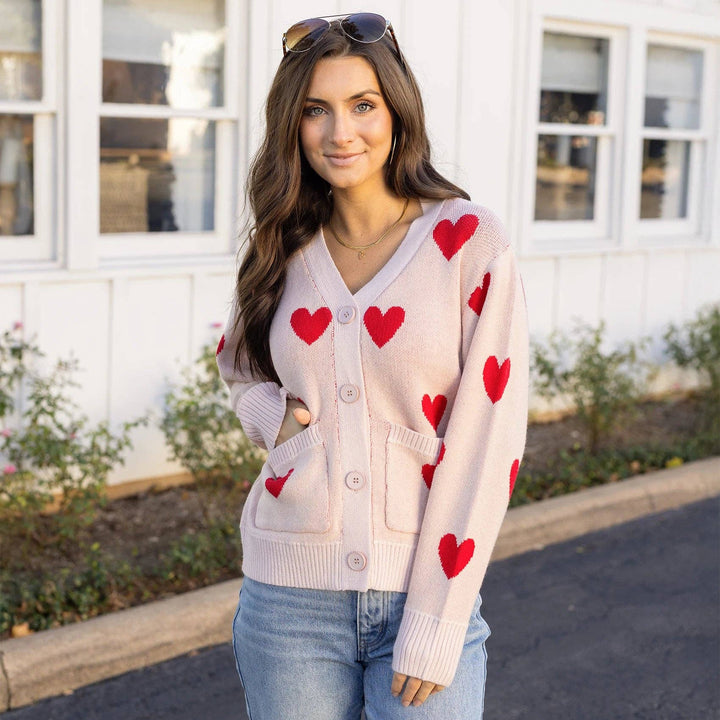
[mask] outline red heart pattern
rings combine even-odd
[[[445,444],[442,443],[436,464],[424,464],[421,469],[421,473],[424,481],[429,490],[431,487],[433,481],[435,470],[442,460],[445,453]]]
[[[295,310],[291,316],[291,326],[297,336],[309,345],[313,343],[322,335],[332,319],[332,313],[328,307],[321,307],[311,314],[308,309],[303,307]]]
[[[448,579],[455,577],[465,568],[473,556],[475,548],[474,540],[470,538],[466,539],[458,545],[457,539],[454,534],[449,533],[442,537],[439,544],[438,550],[442,567]]]
[[[270,477],[265,480],[265,488],[276,498],[278,498],[287,480],[294,470],[294,468],[291,468],[286,475],[276,478]]]
[[[223,334],[220,339],[219,343],[216,350],[216,356],[220,354],[222,351],[224,347],[225,343],[225,335]]]
[[[375,306],[371,306],[366,311],[363,318],[364,323],[372,339],[379,348],[383,347],[395,334],[403,323],[405,318],[405,312],[403,308],[399,306],[395,306],[391,307],[383,314],[379,307]]]
[[[439,222],[435,227],[433,233],[433,238],[446,259],[449,260],[457,253],[464,244],[474,233],[479,223],[479,219],[476,215],[470,214],[464,214],[454,225],[451,220],[445,219]]]
[[[468,301],[469,307],[479,316],[481,313],[489,290],[491,279],[491,275],[488,271],[483,277],[482,284],[473,291]]]
[[[489,356],[485,363],[483,371],[483,378],[486,392],[493,404],[501,399],[505,390],[509,377],[511,364],[510,358],[506,358],[500,366],[495,356]]]
[[[433,399],[427,394],[425,394],[422,399],[422,409],[424,414],[434,429],[437,430],[439,424],[441,420],[447,405],[447,397],[441,394],[437,395]]]
[[[512,464],[510,472],[509,481],[509,496],[512,496],[512,494],[518,473],[519,469],[520,461],[519,459],[515,459]]]

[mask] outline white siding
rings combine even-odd
[[[604,275],[604,283],[602,291],[601,315],[607,322],[607,334],[609,341],[616,342],[628,338],[638,338],[643,331],[643,293],[646,263],[643,254],[612,254],[605,258]]]
[[[50,283],[38,285],[31,302],[33,321],[28,329],[36,332],[39,346],[51,358],[77,358],[78,370],[73,376],[80,386],[72,390],[72,396],[92,422],[99,422],[107,417],[108,405],[110,330],[108,323],[109,286],[107,282],[86,282],[82,283]],[[42,364],[48,367],[49,361]]]

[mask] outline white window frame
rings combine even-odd
[[[578,249],[610,246],[613,203],[612,190],[622,150],[621,133],[622,74],[626,49],[625,35],[621,29],[606,26],[549,19],[544,19],[538,29],[536,60],[529,66],[535,69],[529,80],[529,93],[532,124],[527,151],[527,192],[533,246],[537,250]],[[546,31],[587,37],[608,39],[607,107],[604,125],[592,125],[538,122],[543,43],[543,36]],[[596,138],[596,168],[593,220],[534,220],[538,137],[542,134],[591,136]]]
[[[720,245],[720,97],[711,91],[720,81],[720,19],[715,15],[623,0],[605,0],[601,3],[579,3],[575,0],[529,0],[527,43],[518,42],[519,61],[524,68],[526,83],[517,83],[516,106],[524,109],[523,122],[518,123],[515,139],[523,160],[518,167],[517,200],[513,205],[518,219],[516,229],[520,255],[527,258],[567,255],[593,255],[599,252],[625,251],[659,246],[696,248]],[[534,212],[537,151],[537,136],[543,126],[537,122],[543,34],[545,30],[615,38],[611,45],[608,72],[608,115],[606,127],[616,134],[610,159],[612,164],[603,170],[611,180],[609,184],[607,233],[581,233],[575,221],[534,221]],[[645,68],[648,42],[667,43],[670,39],[680,47],[702,47],[705,51],[701,120],[700,134],[694,144],[706,141],[704,165],[691,164],[692,189],[701,194],[697,234],[661,232],[658,221],[639,219],[640,185],[644,110],[645,96]],[[587,126],[572,126],[578,134],[584,134]],[[541,222],[548,226],[548,232],[536,228]],[[597,188],[601,188],[603,177],[596,177]],[[610,108],[617,108],[622,114],[616,116]]]
[[[67,187],[68,226],[67,267],[74,270],[135,265],[163,265],[169,262],[215,262],[232,254],[235,249],[234,231],[237,207],[239,141],[245,109],[246,94],[242,89],[246,60],[243,56],[244,41],[241,13],[245,3],[226,0],[225,11],[226,32],[224,58],[224,106],[204,109],[189,109],[102,102],[102,1],[88,4],[85,0],[68,0],[68,27],[75,30],[74,42],[68,42],[68,178],[85,178],[84,184],[75,182]],[[100,234],[99,183],[100,121],[102,117],[125,118],[195,118],[215,121],[215,230],[202,232],[160,232]]]
[[[57,140],[59,133],[55,128],[60,114],[57,100],[60,94],[63,62],[61,49],[58,45],[57,38],[62,36],[61,17],[58,3],[51,0],[41,0],[41,38],[42,96],[40,101],[0,101],[0,114],[30,115],[33,119],[33,213],[34,231],[33,235],[5,236],[0,237],[0,262],[3,268],[9,270],[25,266],[29,263],[47,265],[56,259],[58,243],[58,199],[56,191],[59,177],[57,170],[58,147]]]
[[[703,210],[708,207],[709,191],[712,186],[711,167],[709,160],[712,143],[711,129],[714,111],[711,88],[717,87],[716,59],[712,43],[696,38],[673,35],[667,33],[647,32],[643,56],[646,60],[648,46],[656,44],[703,52],[703,67],[700,103],[700,128],[693,129],[646,128],[643,121],[645,97],[644,93],[645,85],[646,61],[642,65],[643,83],[643,92],[639,131],[640,135],[638,147],[641,155],[644,140],[651,139],[690,141],[690,151],[687,196],[687,217],[674,219],[639,218],[641,158],[638,158],[638,167],[636,221],[634,232],[641,246],[649,246],[685,243],[691,238],[700,241],[704,235],[703,218],[707,223],[710,214]]]

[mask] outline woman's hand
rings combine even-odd
[[[275,442],[276,446],[289,439],[303,430],[309,423],[311,418],[310,413],[304,403],[298,400],[294,399],[288,397],[286,403],[286,412]]]
[[[415,706],[421,706],[429,696],[444,689],[444,686],[428,681],[423,681],[418,678],[405,676],[396,672],[393,675],[391,690],[393,696],[398,696],[405,685],[405,689],[402,695],[402,704],[408,707],[411,703]]]

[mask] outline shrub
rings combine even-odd
[[[97,543],[92,543],[77,566],[63,568],[52,575],[30,576],[20,573],[0,572],[0,634],[9,633],[13,626],[27,623],[30,630],[37,631],[89,618],[104,612],[120,609],[128,604],[124,597],[137,578],[137,571],[126,562],[121,562],[104,554]]]
[[[541,397],[552,399],[559,394],[569,398],[586,430],[588,449],[593,453],[597,451],[600,440],[618,427],[640,398],[651,371],[649,363],[641,359],[641,353],[647,344],[647,338],[634,343],[630,342],[610,352],[603,352],[605,326],[603,321],[596,328],[578,322],[574,332],[568,334],[555,331],[550,337],[547,345],[534,341],[531,346],[532,366],[536,389]]]
[[[700,309],[692,320],[687,321],[683,326],[670,325],[664,335],[667,352],[674,362],[680,367],[693,369],[697,371],[704,386],[702,394],[705,400],[705,414],[708,426],[720,432],[720,304]]]
[[[63,539],[74,538],[77,530],[91,522],[98,503],[102,501],[107,477],[113,467],[123,462],[123,452],[131,446],[130,430],[146,422],[145,418],[123,423],[119,435],[112,434],[106,421],[92,427],[68,394],[68,389],[79,385],[71,379],[78,362],[59,360],[49,375],[42,375],[33,368],[34,360],[44,355],[37,346],[19,338],[20,324],[11,331],[7,331],[0,337],[0,420],[4,426],[0,434],[0,461],[2,469],[2,484],[0,488],[0,517],[5,537],[16,533],[42,541],[35,533],[40,512],[57,502],[58,512],[53,515],[53,528]],[[25,409],[17,415],[15,403],[21,388],[25,390]],[[43,541],[48,542],[57,539],[51,536]]]
[[[172,385],[165,396],[165,409],[160,425],[171,451],[170,459],[179,461],[193,476],[196,481],[208,523],[219,513],[210,506],[218,503],[218,493],[238,490],[246,490],[259,473],[266,453],[248,440],[230,406],[229,393],[218,372],[214,344],[204,346],[193,367],[181,369],[183,381],[180,385]]]
[[[161,556],[161,576],[166,580],[178,585],[204,583],[216,581],[227,573],[228,568],[240,567],[241,550],[239,534],[235,522],[228,520],[214,521],[206,528],[199,531],[186,533],[170,547],[168,551]]]

